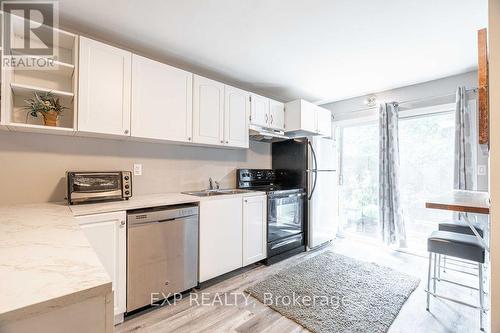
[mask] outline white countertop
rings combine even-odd
[[[128,210],[178,204],[193,203],[209,200],[217,200],[226,198],[262,195],[265,195],[265,192],[255,191],[250,191],[246,193],[218,195],[216,196],[200,197],[179,193],[168,193],[144,195],[135,196],[127,200],[104,203],[84,204],[69,206],[75,217],[78,216],[94,214]]]
[[[171,205],[189,203],[196,203],[200,201],[200,198],[195,196],[178,193],[165,193],[163,194],[158,194],[134,196],[128,200],[110,202],[89,204],[82,204],[69,206],[74,216],[86,215],[130,210],[135,209],[154,207],[166,205]]]
[[[43,204],[7,206],[0,207],[0,322],[20,319],[78,302],[87,298],[111,292],[111,281],[97,256],[66,205],[47,203]]]
[[[195,203],[207,200],[218,200],[230,197],[264,195],[266,192],[249,192],[240,194],[200,197],[177,193],[168,193],[136,196],[126,201],[68,206],[61,203],[50,203],[26,205],[0,206],[0,322],[19,319],[78,302],[87,298],[111,292],[111,280],[80,228],[74,216],[94,214],[176,204]]]

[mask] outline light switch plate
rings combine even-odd
[[[142,164],[134,164],[134,176],[141,176],[142,174]]]
[[[486,169],[487,171],[486,165],[479,165],[478,168],[478,175],[481,176],[486,176]]]

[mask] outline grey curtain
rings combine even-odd
[[[398,104],[394,102],[385,104],[380,106],[380,151],[379,188],[380,226],[383,239],[386,244],[390,245],[399,243],[399,247],[406,247],[406,237],[405,222],[403,216],[400,199],[399,184],[399,175],[400,171],[399,152],[398,123]]]
[[[455,148],[454,183],[454,188],[458,190],[475,190],[475,184],[473,160],[473,147],[474,143],[472,137],[473,130],[472,125],[472,114],[468,107],[468,103],[466,95],[466,87],[458,87],[456,94],[455,134]],[[463,220],[467,213],[456,213],[454,217]]]
[[[473,155],[472,128],[471,113],[467,105],[466,91],[465,87],[458,87],[456,95],[455,137],[455,155],[454,178],[454,188],[461,190],[473,190],[475,186],[473,171]]]

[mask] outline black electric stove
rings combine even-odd
[[[280,179],[279,172],[269,169],[237,169],[237,180],[238,188],[252,190],[267,192],[267,258],[264,262],[268,265],[289,257],[301,252],[305,251],[305,237],[304,233],[306,217],[306,194],[305,189],[298,187],[293,187],[280,183]]]

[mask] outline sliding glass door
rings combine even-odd
[[[408,249],[413,250],[425,250],[427,237],[432,231],[437,229],[437,224],[441,221],[452,218],[452,213],[424,208],[428,199],[453,190],[454,142],[454,115],[453,111],[439,110],[436,113],[421,114],[410,111],[401,113],[399,125],[401,175],[400,182],[401,199],[404,217],[406,224]],[[372,240],[380,241],[379,225],[378,186],[379,158],[379,143],[378,120],[340,127],[340,173],[339,200],[341,233],[347,237],[354,236]]]
[[[340,226],[341,233],[347,236],[351,235],[366,237],[373,239],[378,239],[378,222],[379,218],[378,205],[378,141],[378,124],[374,122],[351,126],[340,128],[341,156],[341,176],[339,190]]]
[[[413,117],[401,118],[399,124],[401,177],[400,182],[401,198],[407,233],[408,248],[415,250],[425,250],[427,238],[432,231],[437,229],[438,222],[451,218],[452,214],[448,212],[425,208],[425,202],[430,198],[449,192],[453,189],[454,151],[454,112],[449,112],[423,115]]]

